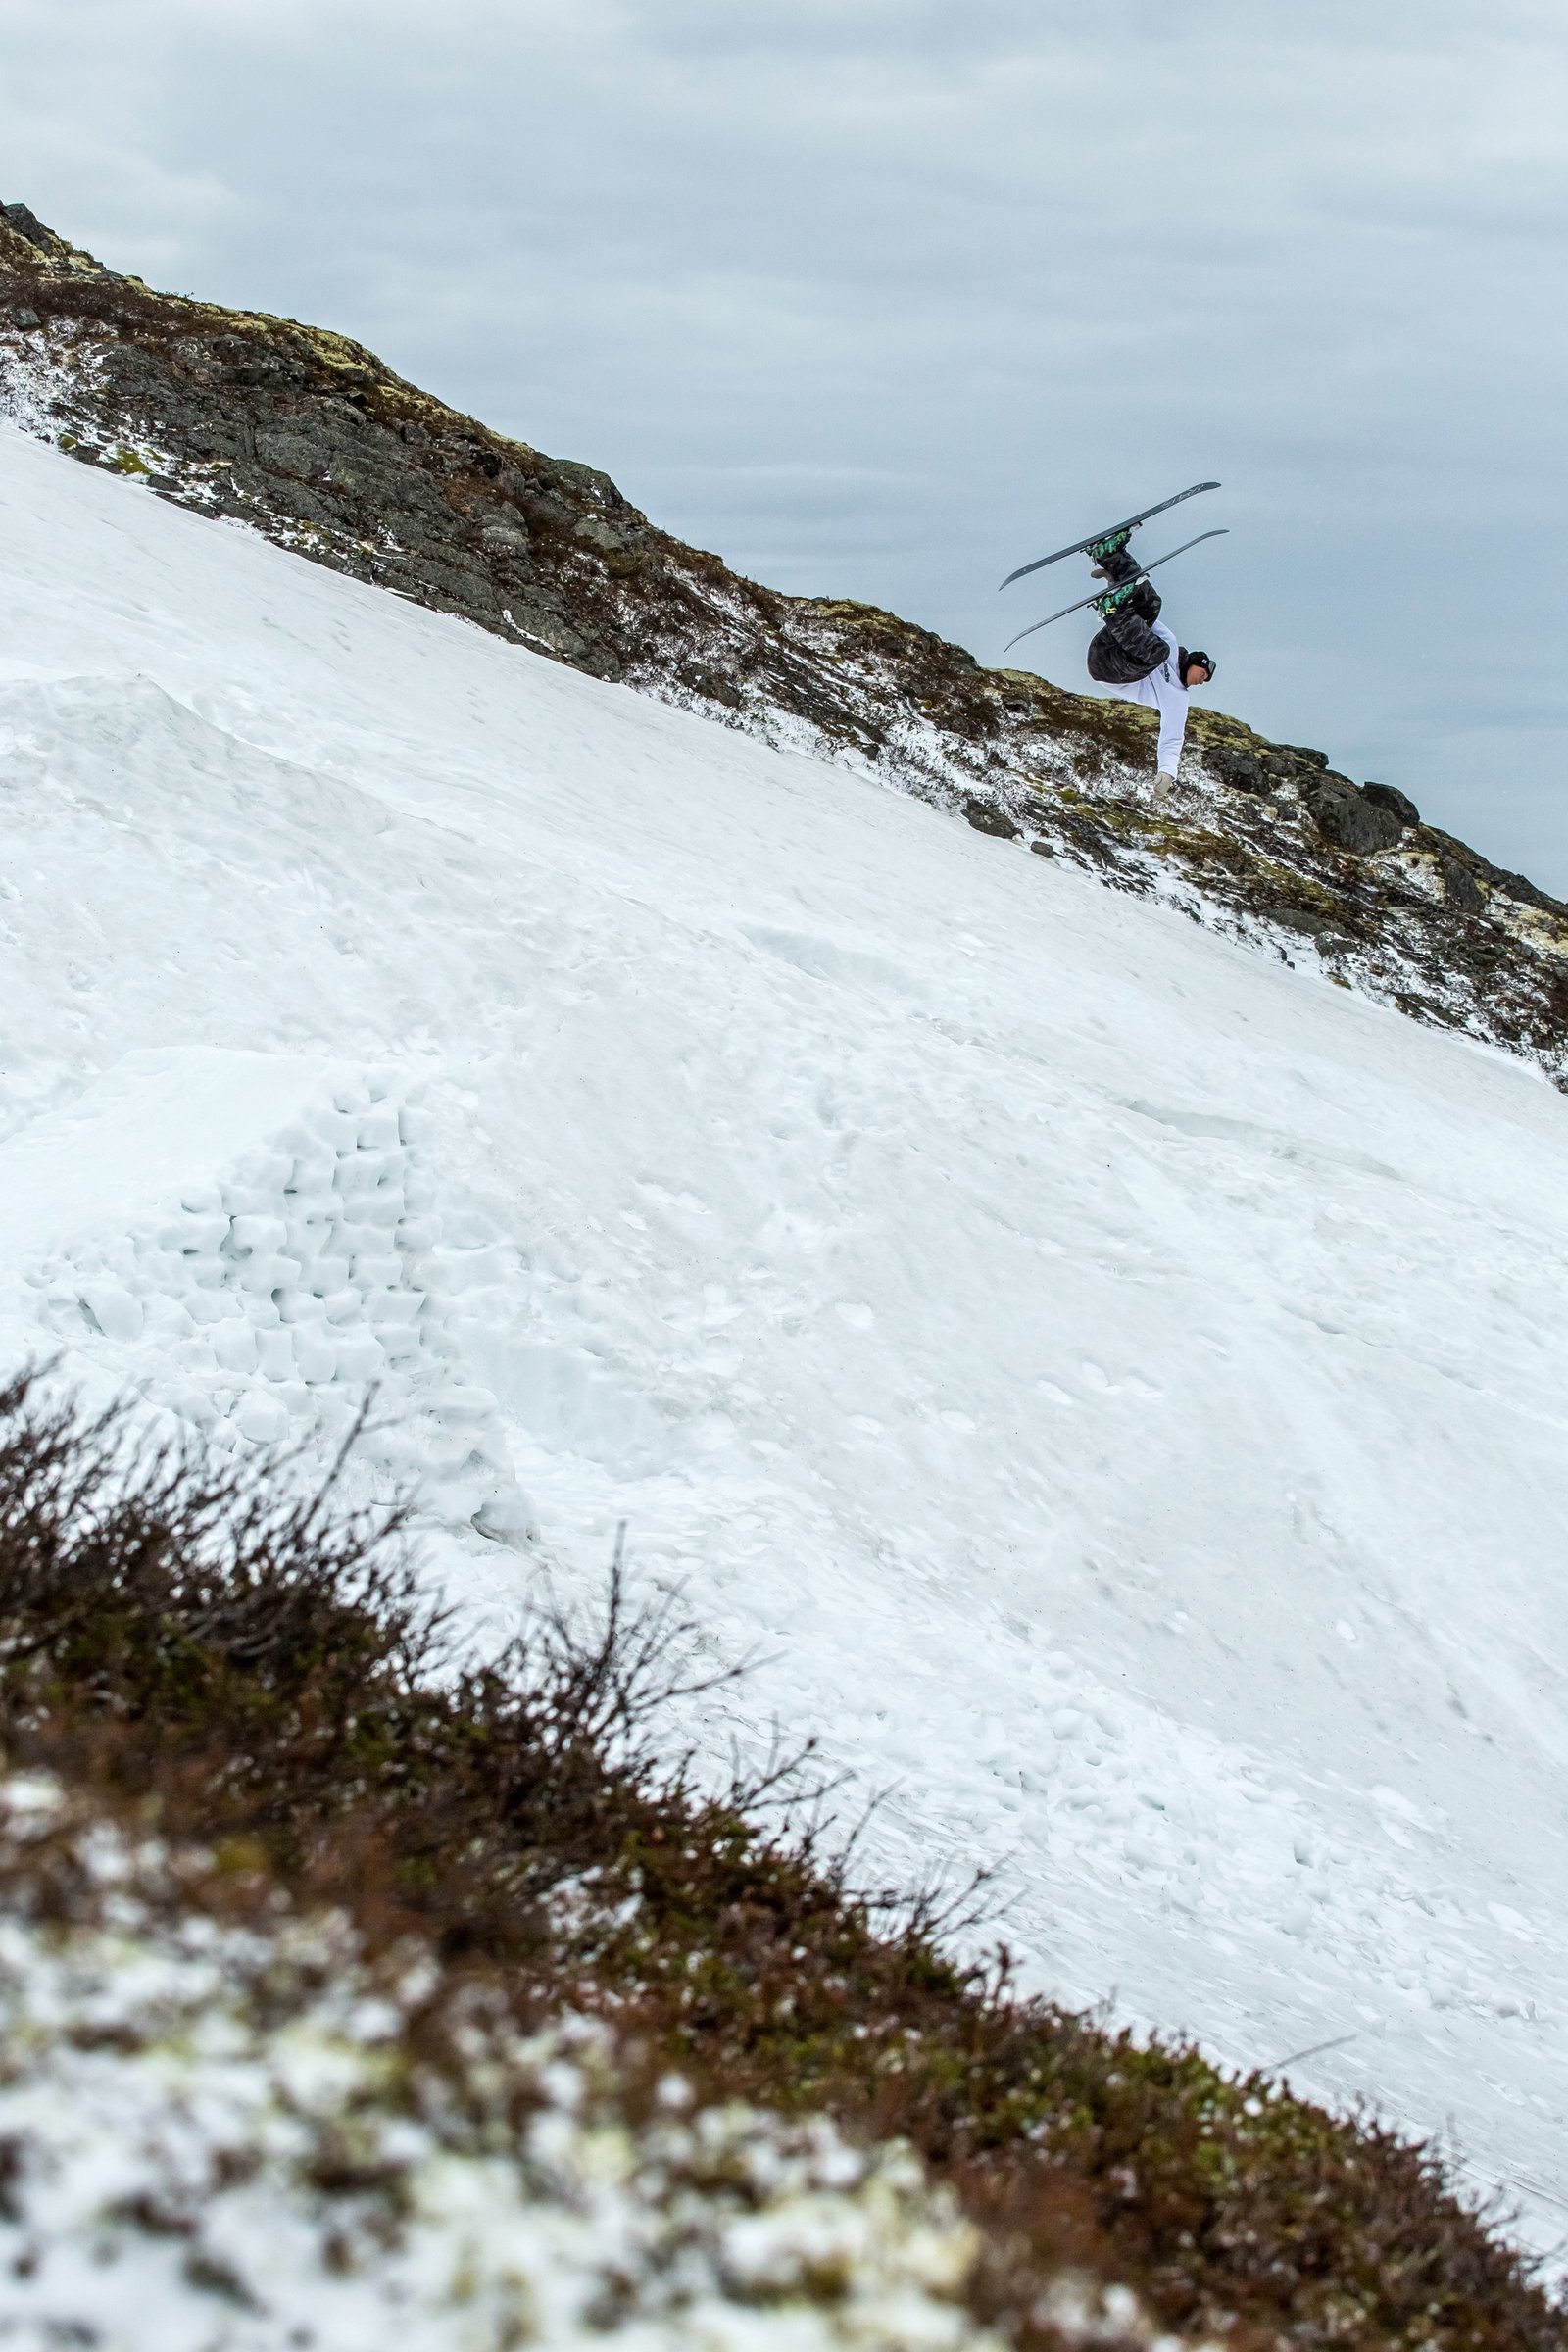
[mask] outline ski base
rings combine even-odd
[[[1003,648],[1004,654],[1024,638],[1073,612],[1091,606],[1098,606],[1110,591],[1103,588],[1021,631]],[[1197,545],[1217,536],[1228,535],[1228,528],[1222,527],[1199,535],[1140,569],[1128,582],[1117,583],[1118,586],[1130,586],[1142,581],[1154,569]]]
[[[1133,528],[1192,497],[1221,487],[1218,481],[1201,482],[1116,524],[1102,527],[1077,542],[1014,570],[1000,585],[1004,589],[1014,581],[1076,553],[1085,552],[1097,541]]]

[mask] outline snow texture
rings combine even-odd
[[[191,1048],[132,1053],[63,1109],[30,1122],[0,1148],[0,1198],[6,1208],[0,1326],[12,1348],[81,1371],[78,1388],[136,1393],[201,1429],[220,1451],[270,1445],[331,1458],[371,1397],[375,1420],[358,1447],[364,1466],[380,1465],[440,1519],[499,1538],[522,1538],[529,1522],[491,1394],[466,1380],[450,1331],[452,1305],[491,1260],[483,1245],[448,1249],[409,1142],[418,1116],[386,1073],[354,1073],[316,1059]],[[25,1349],[31,1317],[48,1338]]]
[[[354,1345],[373,1338],[432,1490],[432,1566],[482,1642],[514,1626],[536,1562],[567,1598],[597,1592],[621,1518],[642,1579],[683,1588],[715,1654],[757,1653],[753,1677],[688,1731],[715,1754],[812,1733],[888,1799],[869,1828],[866,1865],[902,1880],[993,1865],[1028,1983],[1202,2041],[1226,2062],[1288,2067],[1297,2087],[1447,2138],[1462,2178],[1521,2199],[1532,2237],[1555,2240],[1568,2195],[1564,1429],[1568,1421],[1567,1103],[1531,1071],[977,835],[918,802],[574,673],[166,505],[0,431],[0,810],[3,814],[0,1247],[7,1348],[51,1345],[242,1446],[278,1419],[325,1444],[364,1378]],[[326,1283],[353,1179],[426,1230]],[[473,1524],[516,1477],[538,1544],[481,1542]],[[407,1156],[346,1126],[410,1108]]]

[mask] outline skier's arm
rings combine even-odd
[[[1157,766],[1159,772],[1174,777],[1178,774],[1188,715],[1188,694],[1179,684],[1174,690],[1165,687],[1162,680],[1156,683],[1156,702],[1159,712]]]
[[[1160,640],[1167,654],[1159,669],[1152,674],[1151,682],[1159,715],[1157,769],[1162,774],[1177,777],[1187,722],[1189,698],[1179,672],[1179,644],[1174,634],[1162,620],[1151,624],[1150,635]]]

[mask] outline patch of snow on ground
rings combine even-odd
[[[29,2352],[79,2343],[110,2352],[359,2352],[392,2338],[408,2352],[500,2352],[521,2343],[682,2352],[997,2352],[956,2302],[973,2265],[977,2238],[905,2147],[852,2148],[820,2118],[782,2121],[738,2105],[695,2109],[675,2096],[639,2121],[628,2111],[609,2036],[572,2019],[525,2041],[474,2016],[463,2029],[468,2068],[457,2091],[404,2044],[405,2026],[429,1986],[415,1952],[400,1984],[368,1977],[342,1926],[329,1920],[239,1929],[179,1907],[177,1860],[89,1821],[74,1833],[74,1857],[98,1891],[100,1915],[65,1927],[0,1917],[0,2141],[7,2158],[0,2225],[0,2342]],[[15,1776],[0,1786],[0,1842],[57,1831],[60,1794],[44,1780]],[[1151,2332],[1123,2289],[1114,2339],[1147,2345]]]
[[[0,430],[0,939],[3,1163],[75,1104],[121,1101],[146,1054],[219,1050],[422,1087],[410,1170],[467,1262],[438,1299],[441,1362],[488,1394],[559,1592],[596,1593],[621,1518],[649,1585],[681,1585],[716,1655],[758,1654],[753,1678],[689,1729],[713,1752],[812,1734],[889,1798],[869,1829],[866,1867],[904,1880],[995,1865],[1029,1984],[1200,2038],[1225,2061],[1290,2067],[1298,2088],[1446,2135],[1465,2177],[1519,2197],[1542,2243],[1564,2228],[1568,2132],[1568,1713],[1564,1437],[1568,1430],[1568,1103],[1530,1072],[996,843],[904,796],[567,670],[166,506]],[[221,1379],[268,1381],[231,1214],[290,1221],[300,1152],[261,1208],[182,1208],[231,1221],[208,1264],[257,1336],[257,1373],[179,1355],[218,1346],[161,1257],[138,1337],[77,1336],[100,1368],[233,1420]],[[486,1640],[517,1622],[525,1555],[465,1535],[437,1538],[431,1561]],[[6,1345],[36,1347],[83,1296],[87,1257],[8,1254]],[[106,1114],[92,1278],[121,1281],[159,1223],[113,1207],[118,1127]],[[219,1167],[173,1138],[176,1180],[237,1186],[281,1129],[268,1112]]]

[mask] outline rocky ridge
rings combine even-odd
[[[983,667],[965,651],[869,605],[775,593],[657,528],[599,470],[537,452],[447,408],[344,336],[160,292],[99,264],[16,203],[0,207],[0,412],[82,463],[122,473],[175,503],[257,528],[276,544],[596,675],[621,682],[780,744],[856,765],[956,812],[1016,850],[1068,860],[1290,960],[1305,956],[1340,984],[1521,1054],[1568,1088],[1568,907],[1422,819],[1403,792],[1339,774],[1322,752],[1270,743],[1224,713],[1195,710],[1182,787],[1164,802],[1152,797],[1152,716],[1131,705],[1066,693],[1028,671]]]

